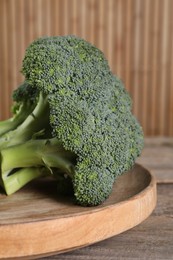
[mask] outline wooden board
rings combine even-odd
[[[55,254],[85,246],[118,234],[135,226],[140,223],[149,216],[155,207],[156,203],[156,183],[150,172],[137,163],[133,169],[119,178],[114,186],[111,196],[102,205],[95,207],[82,207],[75,205],[73,199],[57,196],[55,183],[51,180],[42,180],[36,181],[28,185],[20,191],[13,195],[8,197],[4,195],[0,194],[0,259],[31,259],[53,254]]]

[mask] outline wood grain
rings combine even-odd
[[[0,218],[0,259],[7,259],[12,258],[14,259],[38,257],[42,255],[51,254],[74,249],[85,246],[118,234],[123,232],[135,226],[140,223],[148,217],[154,209],[156,202],[156,185],[154,180],[148,171],[139,165],[135,165],[133,169],[119,178],[115,184],[110,198],[101,205],[97,207],[80,207],[74,204],[72,200],[55,196],[55,190],[52,182],[38,181],[28,186],[17,193],[10,197],[0,196],[0,207],[1,211]]]
[[[48,258],[44,258],[45,260],[50,259],[55,260],[113,260],[117,259],[124,260],[144,260],[148,259],[153,260],[159,259],[160,260],[173,260],[173,205],[172,201],[173,195],[173,185],[171,181],[173,178],[173,160],[172,156],[173,152],[173,138],[147,138],[145,141],[145,146],[144,151],[146,152],[141,155],[140,161],[150,168],[155,175],[158,181],[157,190],[157,207],[149,218],[136,227],[126,232],[90,246],[67,253],[53,256]],[[169,160],[169,169],[165,161]],[[169,152],[165,153],[165,149],[169,149]],[[158,162],[153,165],[156,160]],[[168,169],[170,174],[168,176]],[[172,160],[172,166],[170,165]]]
[[[113,72],[123,79],[127,90],[129,91],[134,101],[133,111],[141,123],[147,136],[173,136],[173,118],[172,116],[173,106],[173,21],[172,16],[173,4],[172,0],[77,0],[1,0],[0,3],[0,105],[0,119],[6,118],[10,115],[11,93],[23,79],[20,72],[25,49],[33,39],[43,36],[74,34],[84,38],[94,44],[104,52]]]
[[[157,206],[153,213],[149,218],[139,225],[132,229],[121,234],[105,240],[90,246],[70,252],[65,253],[60,255],[56,255],[51,257],[41,258],[47,260],[92,260],[145,260],[147,259],[152,260],[173,260],[173,206],[172,202],[173,192],[173,184],[159,184],[157,188],[158,194],[158,201]]]
[[[141,155],[137,160],[137,162],[141,164],[151,171],[156,178],[157,182],[160,183],[173,183],[173,138],[156,137],[154,138],[145,138],[145,145],[143,151]]]
[[[157,206],[152,215],[140,225],[126,232],[90,246],[67,253],[50,257],[43,259],[62,260],[113,260],[117,259],[126,260],[145,260],[147,259],[154,260],[158,259],[163,260],[173,260],[173,205],[172,201],[173,195],[173,184],[168,182],[168,171],[167,166],[163,161],[173,155],[171,145],[173,142],[173,138],[147,138],[145,142],[148,147],[148,151],[150,158],[148,155],[148,163],[146,157],[143,162],[154,170],[155,175],[159,183],[157,186],[157,191],[158,195]],[[157,167],[151,167],[151,164],[160,153],[162,154],[157,162]],[[169,180],[173,178],[173,165],[169,170]],[[166,145],[166,149],[170,147],[170,153],[165,155],[164,151]],[[153,149],[153,153],[150,152],[149,147]],[[158,169],[162,166],[162,172]],[[139,159],[142,161],[143,156]]]

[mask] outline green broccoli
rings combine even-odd
[[[107,61],[101,51],[86,41],[74,36],[63,36],[59,37],[44,37],[35,41],[27,48],[23,63],[22,71],[26,81],[32,92],[36,93],[34,110],[28,115],[18,127],[2,136],[0,140],[1,160],[1,175],[3,186],[7,194],[11,194],[32,179],[42,176],[51,175],[66,187],[72,187],[75,199],[78,204],[86,206],[92,206],[100,204],[110,195],[114,183],[119,175],[130,169],[134,164],[135,160],[140,154],[143,147],[143,134],[141,126],[131,112],[132,106],[130,96],[126,91],[121,80],[111,72]],[[66,180],[72,185],[64,185]],[[25,172],[29,172],[28,176]]]
[[[34,107],[35,103],[36,93],[36,89],[29,86],[27,82],[23,82],[18,88],[17,90],[13,91],[13,97],[14,105],[12,106],[12,110],[13,116],[10,118],[6,120],[0,122],[0,136],[10,131],[15,129],[17,126],[21,124],[32,111]]]

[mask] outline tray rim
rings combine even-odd
[[[103,206],[101,205],[90,207],[88,207],[88,210],[84,212],[77,212],[70,214],[62,216],[57,216],[57,218],[52,218],[54,219],[48,218],[41,220],[37,219],[39,220],[27,221],[27,220],[20,223],[16,222],[16,223],[14,222],[10,224],[3,223],[2,225],[0,222],[0,226],[11,225],[20,225],[40,222],[51,221],[56,219],[60,219],[69,218],[73,216],[80,216],[85,214],[85,215],[93,213],[100,211],[107,210],[105,209],[113,207],[118,207],[120,204],[127,203],[129,200],[136,199],[142,195],[143,193],[147,192],[147,190],[154,186],[156,182],[156,178],[155,177],[152,173],[152,171],[138,163],[134,163],[136,164],[132,167],[137,166],[138,166],[147,172],[147,174],[150,178],[150,181],[146,187],[142,190],[141,191],[125,200],[123,200],[114,204],[106,205]],[[82,206],[81,208],[83,208]]]
[[[1,235],[5,234],[10,228],[16,230],[20,233],[22,228],[27,231],[30,226],[34,226],[38,225],[42,228],[45,228],[52,224],[56,227],[57,223],[64,221],[68,223],[72,218],[74,222],[84,216],[89,219],[94,217],[98,218],[101,213],[105,213],[110,214],[111,211],[116,212],[118,208],[123,208],[129,203],[133,205],[136,201],[143,199],[146,200],[149,194],[151,195],[152,199],[150,207],[144,216],[140,215],[133,225],[129,226],[124,229],[116,230],[115,232],[110,230],[108,233],[104,234],[100,237],[94,237],[86,239],[86,243],[82,243],[78,245],[70,246],[70,245],[66,248],[56,249],[51,248],[50,251],[40,252],[40,254],[37,250],[37,253],[32,252],[31,248],[29,249],[30,255],[26,254],[26,250],[24,250],[23,254],[13,255],[13,249],[6,258],[5,255],[1,255],[1,248],[0,251],[0,259],[33,259],[45,256],[52,255],[73,250],[86,246],[87,246],[123,232],[137,225],[147,218],[152,212],[156,205],[156,182],[155,178],[152,174],[151,171],[144,167],[139,164],[137,164],[143,171],[144,169],[146,175],[150,176],[150,180],[147,186],[142,190],[138,193],[127,199],[110,205],[106,205],[100,208],[95,207],[88,211],[84,212],[79,212],[61,217],[56,218],[52,219],[36,220],[28,222],[28,221],[20,223],[14,224],[16,223],[8,224],[2,224],[0,228],[2,232]],[[36,231],[39,233],[39,230]],[[14,237],[12,236],[11,240]],[[16,228],[17,225],[17,230]]]

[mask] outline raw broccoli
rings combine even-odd
[[[12,106],[12,110],[13,116],[10,118],[6,120],[0,122],[0,136],[10,131],[10,130],[14,130],[17,126],[21,124],[32,111],[35,105],[36,93],[36,89],[29,86],[27,82],[23,82],[18,88],[17,90],[13,91],[13,97],[14,105]]]
[[[20,110],[14,116],[12,119],[0,122],[5,126],[7,121],[9,122],[9,128],[5,133],[0,136],[0,150],[9,146],[12,146],[26,141],[35,136],[42,136],[44,132],[48,132],[49,126],[47,123],[49,119],[49,108],[46,97],[44,97],[42,93],[37,93],[36,88],[34,92],[33,89],[29,84],[27,89],[22,86],[22,89],[21,87],[14,91],[13,96],[16,100],[16,102],[13,107],[16,112],[16,108],[19,104]],[[9,129],[13,126],[15,121],[17,127],[12,130]],[[20,119],[21,123],[19,124],[18,118]],[[24,102],[20,101],[23,97]],[[25,98],[27,100],[25,103]],[[28,89],[30,86],[30,90]]]
[[[141,126],[131,112],[132,106],[130,96],[126,91],[121,80],[111,72],[107,61],[101,51],[86,41],[74,36],[62,36],[60,37],[43,37],[33,42],[27,49],[23,62],[22,71],[25,77],[25,81],[36,96],[34,109],[16,129],[9,132],[10,136],[4,140],[2,134],[2,146],[0,139],[1,161],[1,175],[3,186],[7,194],[11,194],[32,179],[44,175],[51,175],[63,183],[67,180],[73,188],[74,196],[78,204],[86,206],[92,206],[100,204],[110,195],[114,183],[118,176],[131,168],[134,164],[136,157],[140,155],[143,145],[143,134]],[[28,176],[32,176],[27,180]]]

